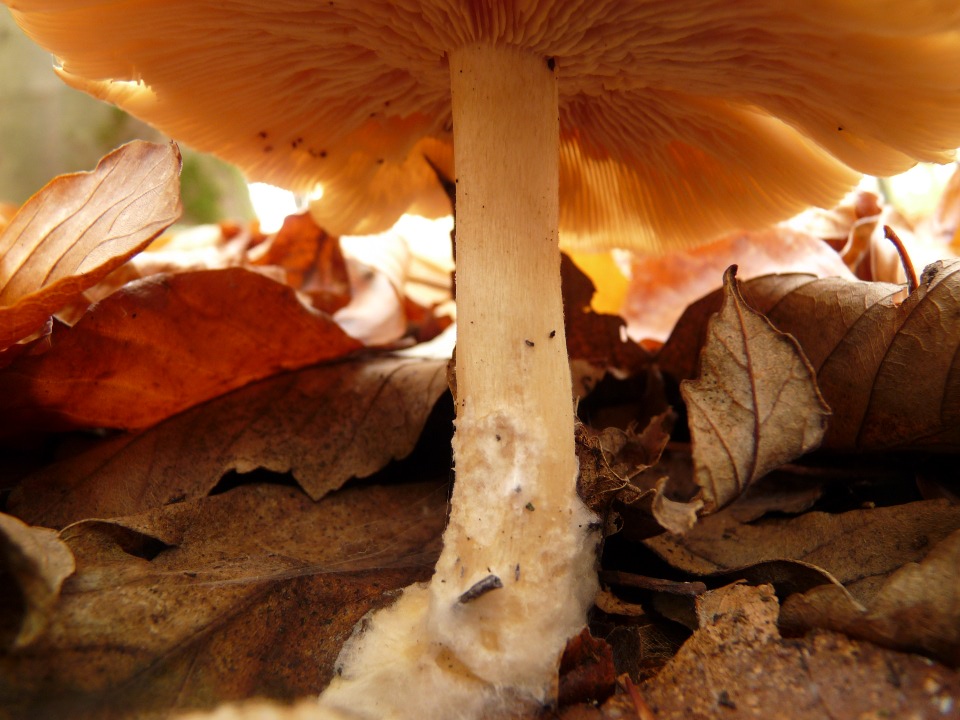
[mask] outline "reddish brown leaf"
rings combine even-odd
[[[613,660],[613,650],[607,642],[592,636],[587,628],[568,642],[561,660],[558,697],[558,702],[563,705],[602,701],[613,694],[616,676]]]
[[[0,348],[7,347],[41,328],[51,314],[70,302],[147,245],[180,215],[179,188],[180,154],[175,145],[160,145],[137,141],[124,146],[103,158],[95,171],[58,177],[27,201],[0,236]]]
[[[129,284],[94,307],[44,355],[20,357],[0,374],[0,428],[8,434],[29,428],[58,429],[77,427],[143,428],[227,391],[278,372],[344,356],[361,347],[327,316],[303,306],[290,288],[242,268],[154,276]]]
[[[329,235],[317,225],[309,213],[288,216],[279,231],[264,245],[258,246],[256,256],[250,260],[254,266],[274,265],[284,269],[287,284],[310,296],[314,307],[325,312],[332,313],[347,304],[350,299],[350,283],[346,262],[341,252],[338,238]]]
[[[630,287],[622,310],[630,337],[640,340],[666,340],[677,321],[690,304],[718,287],[723,271],[733,263],[738,265],[740,278],[749,278],[772,273],[805,272],[824,277],[837,276],[853,278],[838,254],[819,238],[778,227],[761,232],[732,235],[702,246],[658,255],[642,255],[634,258],[631,269]]]
[[[446,389],[446,362],[385,357],[326,365],[283,374],[240,389],[178,415],[145,432],[112,438],[77,456],[56,463],[26,479],[13,491],[8,504],[9,511],[33,523],[57,528],[90,517],[113,517],[131,514],[206,495],[228,470],[246,472],[259,468],[292,475],[315,500],[355,477],[364,477],[411,452],[436,401]]]
[[[97,720],[168,717],[177,710],[212,707],[223,701],[256,696],[287,700],[316,694],[329,682],[338,650],[357,622],[369,609],[388,603],[392,591],[430,576],[446,514],[447,489],[442,482],[387,487],[371,486],[343,491],[315,503],[295,488],[251,484],[214,497],[174,504],[156,511],[112,521],[93,520],[75,524],[60,534],[77,558],[77,573],[65,583],[58,611],[45,634],[28,647],[0,657],[0,705],[14,717],[62,717]]]

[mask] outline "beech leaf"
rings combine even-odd
[[[54,530],[41,527],[30,527],[12,516],[0,513],[0,606],[5,610],[0,615],[0,645],[3,649],[23,647],[31,643],[45,628],[55,610],[62,583],[74,570],[74,558],[68,547],[58,537]]]
[[[25,479],[9,496],[8,511],[35,524],[58,528],[89,517],[107,518],[128,515],[207,494],[228,470],[246,472],[259,468],[292,475],[314,500],[341,486],[352,477],[367,477],[394,459],[410,454],[437,399],[446,391],[446,361],[403,358],[387,356],[309,368],[260,381],[189,410],[143,432],[111,438],[78,455],[53,464]]]
[[[50,315],[73,300],[135,254],[142,250],[180,215],[179,178],[181,159],[177,146],[134,141],[105,156],[93,172],[59,176],[28,200],[0,234],[0,350],[36,332],[46,323]]]
[[[724,274],[724,300],[720,311],[709,323],[707,340],[701,353],[699,380],[682,382],[681,392],[686,403],[693,446],[695,477],[706,512],[710,512],[732,501],[748,486],[771,470],[817,446],[823,435],[829,410],[817,390],[813,371],[793,338],[780,332],[744,302],[735,279],[735,265]]]
[[[130,283],[103,300],[42,355],[23,354],[0,373],[0,429],[11,433],[33,428],[55,430],[78,427],[143,428],[232,389],[279,372],[345,356],[362,345],[347,335],[330,317],[302,305],[291,288],[244,268],[225,269],[156,275]]]
[[[77,558],[77,573],[64,584],[58,611],[46,632],[29,647],[0,656],[0,706],[14,717],[69,717],[78,720],[113,720],[168,717],[179,710],[215,707],[219,702],[257,696],[288,700],[318,693],[331,678],[340,647],[364,613],[389,601],[392,591],[430,577],[446,515],[447,487],[443,482],[366,487],[343,490],[316,504],[297,488],[259,484],[242,486],[217,496],[174,504],[157,510],[112,521],[92,520],[74,524],[60,534]]]

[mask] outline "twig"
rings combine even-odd
[[[884,232],[885,238],[891,241],[896,249],[900,258],[902,267],[906,276],[907,284],[908,294],[912,294],[918,289],[918,282],[915,269],[907,251],[901,240],[890,226],[884,225]]]

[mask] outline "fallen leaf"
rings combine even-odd
[[[314,500],[342,486],[349,478],[369,476],[391,460],[405,457],[414,447],[433,406],[446,389],[446,361],[406,359],[388,356],[331,364],[280,375],[240,389],[185,412],[139,434],[124,435],[101,442],[84,453],[53,464],[25,479],[9,496],[8,511],[33,523],[57,528],[86,518],[128,515],[206,495],[230,469],[244,473],[259,468],[292,475]]]
[[[842,513],[809,512],[796,517],[770,517],[751,523],[743,523],[736,519],[733,506],[724,511],[705,517],[685,536],[660,535],[643,542],[672,567],[699,576],[713,575],[751,566],[765,561],[789,559],[801,561],[824,569],[845,586],[854,598],[862,602],[868,601],[891,573],[906,564],[920,561],[932,547],[960,527],[960,508],[940,499],[879,508],[853,510]]]
[[[819,279],[806,275],[767,276],[742,283],[742,294],[748,304],[778,328],[796,339],[816,373],[817,386],[833,413],[823,443],[825,448],[862,451],[915,448],[950,449],[960,445],[960,352],[960,259],[937,262],[925,268],[918,290],[899,303],[903,287],[884,283],[851,282],[835,278]],[[706,320],[720,306],[721,296],[713,293],[689,308],[656,360],[665,371],[679,379],[695,376],[692,349],[702,345]]]
[[[823,435],[829,410],[818,392],[812,370],[793,338],[780,332],[745,303],[736,284],[733,267],[724,274],[725,294],[721,310],[708,324],[708,337],[700,356],[700,375],[697,381],[683,381],[681,391],[686,404],[692,441],[696,483],[699,487],[704,512],[711,512],[735,499],[751,484],[771,470],[817,446]]]
[[[59,539],[55,531],[47,528],[29,526],[12,516],[0,513],[0,624],[0,648],[6,649],[26,647],[43,632],[55,610],[63,582],[74,570],[74,558],[68,547]]]
[[[257,696],[287,700],[319,693],[329,680],[341,645],[364,613],[389,601],[392,591],[430,576],[446,514],[447,488],[442,482],[392,486],[369,486],[341,491],[316,504],[297,489],[272,485],[245,485],[218,496],[175,504],[155,511],[111,521],[93,520],[76,523],[60,534],[77,557],[77,572],[64,586],[58,611],[45,633],[30,646],[0,657],[0,705],[13,717],[65,717],[96,720],[168,718],[174,711],[215,706],[220,702]]]
[[[359,342],[346,335],[329,317],[303,306],[290,288],[240,267],[218,270],[159,275],[131,283],[98,304],[45,353],[20,357],[0,373],[0,434],[15,434],[30,430],[59,430],[71,428],[142,428],[230,390],[275,373],[341,357],[362,347]]]
[[[717,288],[723,272],[733,263],[737,263],[739,276],[744,279],[775,273],[805,272],[822,277],[838,276],[850,279],[854,277],[835,250],[817,237],[782,227],[775,227],[761,232],[737,233],[697,247],[655,255],[633,255],[630,284],[621,312],[625,320],[629,336],[637,341],[646,340],[665,341],[686,308],[693,302]]]
[[[895,301],[902,287],[869,283],[838,283],[827,280],[808,282],[769,308],[751,289],[747,300],[781,330],[795,336],[817,373],[817,384],[834,413],[823,446],[840,449],[877,450],[898,447],[956,448],[960,443],[960,353],[960,259],[935,263],[924,270],[918,290],[901,303]]]
[[[0,236],[0,348],[7,347],[41,328],[52,313],[63,307],[143,248],[180,216],[179,175],[181,160],[177,146],[134,141],[104,157],[93,172],[59,176],[25,203]]]
[[[643,696],[659,720],[688,720],[692,718],[762,718],[769,720],[820,720],[824,718],[878,718],[883,717],[942,718],[954,715],[960,696],[960,674],[923,658],[890,651],[824,631],[800,639],[782,639],[777,629],[778,602],[771,586],[733,585],[701,596],[697,601],[700,627],[658,675],[640,686]]]
[[[798,633],[813,628],[831,629],[897,649],[928,652],[952,664],[960,664],[960,582],[955,571],[960,557],[960,507],[940,499],[836,514],[812,512],[793,518],[772,517],[749,525],[737,521],[730,510],[702,519],[684,538],[664,535],[646,540],[645,544],[673,567],[695,575],[756,578],[755,568],[766,563],[790,559],[826,571],[835,582],[814,582],[812,588],[775,582],[780,598],[786,598],[782,615],[785,626]]]
[[[341,252],[338,238],[329,235],[317,225],[309,213],[287,215],[280,230],[266,242],[258,246],[251,255],[251,264],[258,266],[272,265],[280,267],[284,271],[286,284],[309,296],[313,307],[331,314],[346,305],[350,300],[350,281],[345,260]]]
[[[574,387],[578,394],[585,395],[591,390],[596,379],[610,370],[623,374],[633,374],[649,364],[649,355],[638,345],[626,337],[624,320],[620,316],[595,312],[591,307],[596,290],[592,281],[565,253],[561,260],[561,273],[563,296],[565,332],[569,356],[572,361],[574,373]]]
[[[562,705],[600,702],[613,694],[616,676],[613,660],[613,650],[608,643],[591,635],[589,629],[585,628],[579,635],[569,640],[562,656],[559,669],[558,702]]]
[[[913,652],[925,652],[953,666],[960,665],[960,577],[957,572],[960,562],[960,529],[933,545],[920,562],[909,562],[891,574],[873,594],[859,603],[854,602],[837,588],[827,585],[814,588],[802,594],[789,596],[784,606],[784,626],[796,631],[811,628],[827,628],[888,647]]]

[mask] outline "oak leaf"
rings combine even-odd
[[[105,156],[93,172],[59,176],[28,200],[0,234],[0,350],[39,330],[53,313],[73,300],[151,242],[180,215],[179,187],[180,155],[176,146],[134,141]]]

